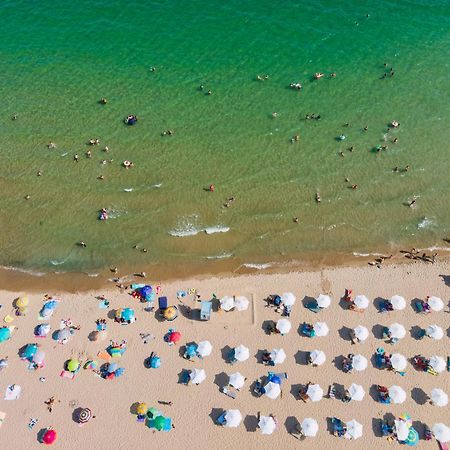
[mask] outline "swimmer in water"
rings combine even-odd
[[[79,162],[79,159],[78,154],[75,154],[73,158],[74,162]]]

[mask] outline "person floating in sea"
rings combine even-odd
[[[78,162],[77,163],[79,162],[79,158],[78,154],[75,154],[73,158],[74,162]]]
[[[99,103],[103,105],[107,104],[107,99],[105,98],[101,98],[99,101]]]

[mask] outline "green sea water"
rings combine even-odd
[[[325,254],[347,254],[397,250],[403,246],[441,246],[450,226],[449,177],[449,121],[450,3],[438,0],[362,1],[180,1],[5,1],[0,2],[0,160],[0,264],[32,270],[97,271],[112,264],[134,266],[203,264],[212,268],[215,258],[259,264],[281,258],[321,257]],[[136,126],[124,126],[123,118],[132,113],[140,118]],[[98,211],[104,206],[111,212],[109,221],[98,221]],[[387,131],[392,119],[401,123],[399,129]],[[100,138],[100,146],[87,146],[89,138]],[[289,89],[291,82],[302,82],[301,91]],[[135,167],[126,171],[121,164],[130,159]],[[310,113],[320,115],[322,120],[303,120]],[[321,80],[312,80],[314,72],[326,73]],[[371,151],[377,145],[388,145],[387,150]],[[256,75],[270,75],[266,81],[256,81]],[[229,208],[223,206],[229,197],[235,197]],[[87,242],[87,249],[76,246],[77,241]],[[102,96],[109,100],[105,106],[97,102]],[[173,136],[161,136],[164,130],[173,130]],[[203,190],[214,183],[215,193]],[[404,204],[416,197],[412,209]],[[49,141],[58,145],[55,149],[46,148]],[[392,68],[395,75],[382,78]],[[92,150],[92,158],[84,157],[87,150]],[[314,202],[319,191],[322,203]],[[408,171],[393,172],[394,166]],[[298,133],[300,142],[290,141]],[[132,248],[147,248],[147,253]]]

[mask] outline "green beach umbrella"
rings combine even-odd
[[[158,416],[153,420],[153,424],[154,428],[160,431],[164,428],[165,423],[165,419],[162,415]]]
[[[156,408],[152,407],[150,407],[147,412],[147,416],[150,418],[155,418],[159,416],[161,416],[161,414]]]
[[[78,360],[76,359],[70,359],[67,364],[67,367],[68,371],[73,372],[75,372],[78,368],[80,364]]]

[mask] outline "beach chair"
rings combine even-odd
[[[329,386],[328,393],[328,398],[333,399],[337,398],[336,397],[336,390],[334,386],[334,384],[333,384]]]
[[[388,389],[384,386],[377,385],[378,401],[381,403],[386,404],[390,404],[391,402],[391,398],[390,400]]]
[[[275,376],[281,379],[281,380],[286,379],[286,380],[288,379],[288,375],[287,372],[273,373],[275,372],[268,372],[268,377],[271,378]]]
[[[382,421],[381,424],[381,431],[383,436],[388,437],[392,436],[394,432],[394,428],[392,424],[388,423],[388,421]]]
[[[310,324],[304,323],[303,323],[301,327],[301,333],[305,336],[310,337],[314,337],[315,335],[314,329],[313,328]]]
[[[305,307],[312,312],[317,313],[319,313],[321,309],[318,305],[316,300],[313,301],[308,303]]]
[[[189,371],[185,370],[183,370],[183,372],[181,374],[180,383],[185,385],[187,386],[189,384],[190,380],[190,375]]]
[[[235,357],[235,350],[233,349],[232,348],[228,354],[228,359],[227,357],[229,364],[231,364],[232,365],[237,362],[237,359]]]
[[[165,310],[167,309],[168,305],[168,301],[167,297],[163,296],[158,298],[159,312],[160,316],[163,316]]]
[[[394,311],[392,303],[388,300],[383,300],[385,301],[381,301],[379,305],[379,312],[382,313]]]
[[[333,434],[339,438],[344,437],[346,431],[344,422],[341,420],[335,417],[333,417],[331,421],[333,428]]]
[[[223,412],[216,420],[216,424],[221,425],[219,426],[223,426],[227,423],[226,422],[225,416],[226,412]]]
[[[259,380],[256,380],[253,390],[253,393],[257,396],[259,397],[264,393],[261,379],[257,379]]]
[[[234,391],[232,391],[226,387],[223,387],[222,389],[222,393],[223,393],[229,397],[233,399],[236,399],[237,397],[237,393]]]
[[[417,339],[419,340],[423,339],[426,335],[426,330],[424,329],[420,329],[417,334]]]
[[[425,424],[424,427],[424,436],[426,441],[428,441],[432,440],[432,432],[430,428]]]
[[[212,302],[210,301],[202,301],[201,303],[200,316],[200,320],[205,321],[206,321],[210,320],[212,308]]]

